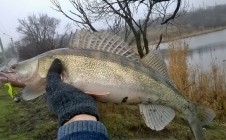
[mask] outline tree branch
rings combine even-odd
[[[168,23],[171,19],[172,21],[176,16],[177,12],[178,12],[181,4],[181,0],[177,0],[177,5],[175,10],[172,16],[171,16],[163,22],[162,21],[161,25]]]

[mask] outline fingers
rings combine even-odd
[[[61,78],[61,76],[60,76],[63,70],[63,66],[60,60],[59,59],[55,59],[52,63],[48,71],[47,78],[47,83],[46,90],[47,92],[51,92],[55,90],[62,81]]]
[[[53,72],[54,73],[61,74],[63,69],[63,67],[62,63],[59,59],[55,59],[52,63],[48,71],[48,73]]]

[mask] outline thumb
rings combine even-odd
[[[62,62],[58,59],[54,59],[54,60],[51,65],[48,71],[48,73],[54,72],[53,73],[61,74],[63,69],[63,67]]]

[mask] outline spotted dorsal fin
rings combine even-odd
[[[170,78],[168,73],[166,64],[159,50],[151,49],[150,49],[149,53],[144,57],[142,58],[141,62],[148,67],[152,68],[153,69],[159,73],[163,78],[174,86],[175,86],[175,85]]]
[[[83,29],[84,30],[77,30],[73,36],[72,37],[70,43],[69,48],[74,49],[80,49],[93,50],[106,52],[115,54],[123,56],[133,61],[139,61],[139,57],[127,43],[120,38],[122,37],[115,35],[113,35],[107,32],[92,32],[92,33],[88,31]]]

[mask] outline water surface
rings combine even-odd
[[[218,31],[201,35],[196,36],[188,38],[183,39],[182,41],[186,41],[189,45],[190,52],[188,57],[188,61],[190,65],[195,66],[197,66],[203,70],[209,70],[212,65],[213,64],[217,64],[221,66],[226,70],[226,29],[224,30]],[[167,52],[168,47],[168,43],[164,43],[160,45],[160,49],[164,52]]]

